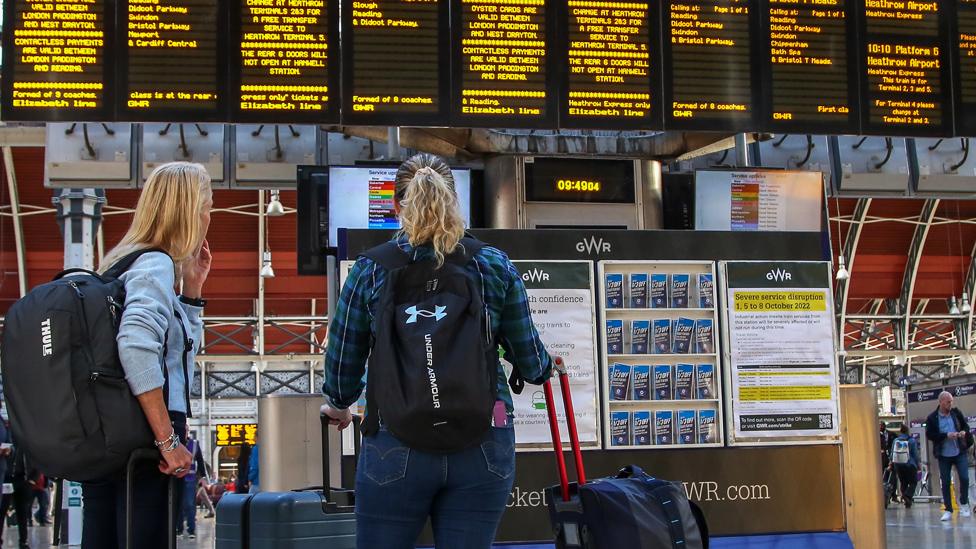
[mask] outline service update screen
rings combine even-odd
[[[948,44],[943,3],[935,0],[862,0],[861,18],[862,80],[862,111],[864,133],[891,135],[946,135],[952,132],[952,110],[950,90]]]
[[[218,75],[227,69],[219,63],[222,32],[220,2],[213,0],[128,0],[119,4],[123,6],[120,21],[126,49],[126,64],[120,79],[123,83],[122,107],[129,115],[122,118],[172,120],[172,113],[178,113],[179,118],[196,121],[214,117],[218,108],[221,79]]]
[[[853,22],[848,19],[848,0],[763,0],[763,29],[768,62],[763,90],[769,110],[766,114],[765,126],[772,129],[790,129],[807,132],[817,130],[838,133],[857,133],[856,102],[856,60],[849,57],[849,31],[853,31]]]
[[[549,66],[549,0],[455,0],[454,41],[456,65],[455,69],[455,118],[458,125],[530,127],[536,125],[553,125],[556,115],[550,105],[557,99],[550,83]]]
[[[568,0],[566,12],[567,54],[568,65],[563,82],[564,91],[560,113],[561,127],[631,127],[651,129],[660,127],[659,109],[655,109],[655,102],[659,101],[657,87],[651,84],[658,78],[653,72],[657,70],[657,25],[651,25],[650,21],[657,21],[656,10],[649,2],[621,2],[594,0]]]
[[[338,50],[338,36],[330,22],[339,14],[331,12],[338,6],[327,0],[240,0],[238,15],[238,41],[240,56],[237,108],[242,114],[277,122],[312,120],[319,122],[334,121],[334,105],[338,96],[332,76]]]
[[[105,0],[65,0],[53,1],[7,0],[5,5],[3,99],[2,115],[5,120],[103,120],[109,118],[110,109],[106,70],[112,16]]]
[[[447,33],[446,0],[346,0],[343,5],[344,36],[343,101],[343,119],[347,122],[363,122],[397,124],[418,121],[431,125],[445,121],[436,119],[442,108],[444,81],[448,74],[443,68],[448,58],[441,35]]]
[[[675,129],[703,127],[749,128],[755,118],[753,99],[752,29],[753,21],[752,3],[748,0],[674,0],[665,3],[664,33],[665,49],[665,126]]]

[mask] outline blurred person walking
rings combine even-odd
[[[940,518],[941,522],[951,520],[953,512],[953,504],[951,496],[952,468],[955,467],[960,481],[956,491],[959,502],[960,516],[966,518],[971,516],[969,501],[969,489],[970,481],[967,451],[973,444],[973,438],[964,414],[953,406],[954,398],[951,393],[944,391],[938,396],[938,408],[928,416],[926,424],[926,437],[932,442],[934,455],[938,460],[943,501],[946,510]]]

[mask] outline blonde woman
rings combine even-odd
[[[551,374],[552,362],[533,325],[521,277],[503,252],[488,246],[479,248],[464,265],[464,275],[481,291],[493,340],[485,351],[497,390],[492,417],[471,428],[472,433],[486,432],[471,445],[459,451],[434,453],[406,445],[383,426],[383,408],[368,410],[356,482],[357,546],[361,548],[412,549],[425,522],[431,518],[437,548],[488,549],[491,545],[514,481],[515,460],[512,398],[497,353],[500,344],[524,381],[540,384]],[[322,410],[341,430],[351,422],[349,408],[362,394],[365,363],[377,334],[374,316],[388,271],[374,261],[362,256],[351,269],[330,324],[323,388],[327,403]],[[432,267],[438,273],[452,253],[464,251],[459,244],[465,232],[451,171],[443,159],[424,153],[407,160],[396,174],[394,205],[403,229],[394,241],[409,262],[433,262]],[[375,413],[379,424],[374,433],[369,414]],[[472,369],[471,384],[476,384],[477,372]]]
[[[193,378],[195,347],[201,336],[202,289],[211,267],[211,254],[205,238],[209,227],[212,196],[209,176],[201,165],[183,162],[160,165],[148,178],[139,198],[131,225],[119,244],[107,254],[99,268],[103,273],[124,257],[140,250],[157,249],[140,256],[122,276],[126,297],[117,340],[119,356],[130,389],[136,396],[153,432],[160,455],[159,463],[143,464],[129,482],[133,482],[136,499],[131,518],[134,536],[134,549],[165,548],[172,533],[167,531],[167,489],[169,476],[184,477],[190,469],[192,457],[185,447],[186,419],[189,408],[189,387]],[[83,484],[84,506],[83,549],[121,549],[125,547],[124,483],[121,473],[110,478]]]

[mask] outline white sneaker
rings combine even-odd
[[[960,509],[960,511],[961,517],[968,518],[972,516],[972,514],[968,506],[968,505]]]
[[[951,520],[952,516],[952,512],[948,511],[944,512],[940,519],[940,521],[947,521]]]

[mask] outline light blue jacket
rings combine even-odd
[[[194,358],[202,337],[201,308],[186,303],[177,295],[173,261],[165,253],[151,252],[140,256],[120,278],[125,285],[126,297],[117,340],[120,360],[132,393],[139,395],[164,386],[163,363],[163,348],[166,344],[165,367],[168,373],[168,407],[170,411],[186,413],[185,383],[191,384],[195,371]],[[186,329],[186,337],[193,341],[186,355],[187,378],[184,378],[184,335],[175,312],[181,316]]]

